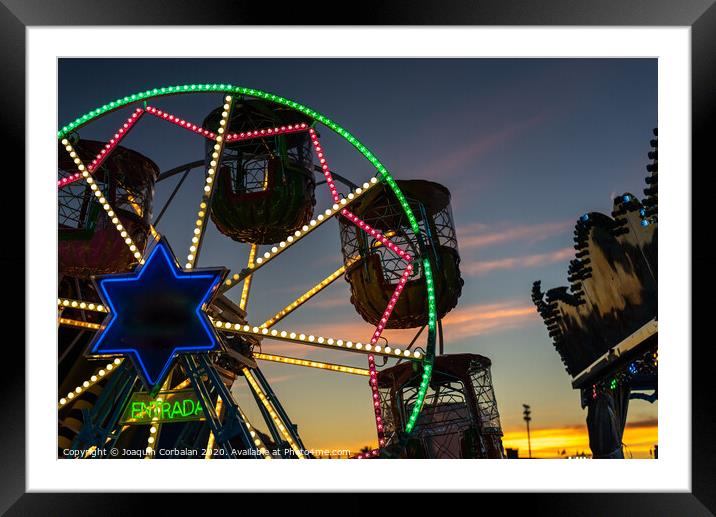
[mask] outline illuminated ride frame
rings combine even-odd
[[[152,459],[165,421],[189,421],[172,443],[196,449],[203,442],[207,457],[245,457],[269,459],[273,457],[310,458],[296,430],[255,360],[318,368],[341,373],[367,376],[371,388],[379,447],[356,457],[373,459],[404,448],[419,417],[430,382],[434,362],[438,314],[432,273],[441,267],[429,237],[421,227],[421,218],[383,164],[355,137],[329,118],[296,102],[258,90],[224,84],[196,84],[158,88],[117,99],[78,118],[59,130],[60,276],[58,299],[58,331],[61,335],[60,359],[75,356],[88,337],[93,342],[88,357],[109,361],[80,379],[75,370],[64,377],[72,386],[59,401],[60,450],[69,449],[72,457],[100,458],[124,439],[146,445],[146,459]],[[271,241],[275,236],[253,235],[247,266],[222,276],[196,311],[217,338],[216,346],[201,350],[173,351],[161,378],[148,379],[138,353],[122,352],[102,354],[95,345],[113,320],[112,305],[97,289],[99,282],[122,276],[138,279],[160,247],[176,278],[195,275],[209,214],[221,232],[226,219],[248,216],[222,212],[215,207],[216,197],[231,195],[230,181],[236,181],[237,154],[271,140],[285,152],[286,145],[295,151],[302,145],[285,143],[298,135],[306,140],[302,153],[282,162],[272,155],[259,164],[243,162],[247,172],[242,186],[244,195],[262,194],[250,184],[259,170],[266,191],[285,168],[304,166],[321,173],[334,203],[312,219],[300,220],[312,206],[286,225],[299,225],[261,255],[257,242]],[[264,323],[245,320],[252,277],[263,267],[334,217],[364,233],[383,254],[390,253],[403,269],[373,334],[364,342],[275,328],[276,324],[363,259],[355,257]],[[153,162],[119,145],[122,140],[143,117],[153,116],[197,134],[207,142],[207,158],[160,174]],[[189,171],[203,165],[206,172],[191,243],[183,269],[174,260],[166,242],[155,228]],[[409,361],[416,373],[416,390],[403,427],[385,438],[375,359]],[[381,335],[404,288],[418,283],[424,287],[423,310],[427,335],[425,349],[389,346]],[[401,208],[415,247],[407,251],[402,245],[409,239],[375,229],[351,211],[352,205],[378,187],[390,192]],[[375,167],[375,176],[359,186],[329,170],[316,127],[320,125],[335,132],[360,152]],[[264,340],[276,340],[367,356],[367,369],[282,356],[252,350]],[[221,94],[221,105],[199,126],[150,105],[168,95]],[[111,112],[132,106],[135,110],[107,143],[80,140],[77,130]],[[244,376],[272,436],[268,437],[251,426],[226,384]],[[157,218],[150,222],[153,183],[183,172],[183,176]],[[253,128],[232,127],[234,109],[251,111]],[[235,304],[224,293],[242,283],[241,303]],[[345,195],[338,191],[334,177],[352,190]],[[314,152],[320,165],[313,166],[305,151]],[[207,426],[195,418],[200,409]],[[265,445],[270,439],[276,448],[273,452]],[[269,214],[270,206],[255,208]],[[231,236],[246,243],[245,235]]]

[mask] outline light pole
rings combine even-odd
[[[531,417],[531,413],[530,406],[526,404],[523,404],[523,419],[525,420],[527,428],[528,446],[528,451],[530,460],[532,458],[531,453],[530,426]]]

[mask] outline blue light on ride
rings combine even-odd
[[[184,270],[179,267],[165,239],[162,239],[154,248],[144,264],[132,273],[108,275],[95,278],[98,293],[111,312],[90,344],[87,355],[91,356],[116,354],[130,356],[141,379],[149,390],[155,389],[164,379],[177,353],[195,353],[212,351],[219,347],[218,339],[204,310],[226,273],[224,268]]]

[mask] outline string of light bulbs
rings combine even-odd
[[[239,306],[242,310],[246,310],[248,299],[250,292],[251,285],[253,277],[252,275],[248,275],[244,280],[242,290]],[[247,268],[252,268],[255,263],[255,259],[258,252],[258,244],[252,243],[250,247],[249,255],[247,263]]]
[[[102,328],[101,324],[79,320],[71,319],[67,318],[59,317],[57,322],[61,325],[70,326],[78,328],[94,330],[98,330]]]
[[[113,210],[105,197],[99,188],[97,184],[84,165],[73,147],[67,139],[63,139],[62,142],[70,156],[78,167],[83,177],[94,193],[108,217],[133,254],[136,260],[142,260],[142,255]]]
[[[261,338],[265,337],[271,339],[312,346],[365,354],[372,354],[390,357],[401,358],[421,362],[424,356],[419,350],[413,351],[397,347],[393,348],[389,346],[373,345],[369,343],[356,342],[330,337],[317,336],[293,331],[262,328],[246,324],[234,323],[212,319],[214,327],[230,333],[248,335]]]
[[[347,268],[357,261],[359,258],[352,258],[347,265],[342,266],[307,291],[263,323],[259,328],[269,328],[290,314],[334,282],[344,274]],[[246,280],[250,278],[249,276]]]
[[[158,118],[158,119],[166,121],[212,140],[216,140],[216,135],[215,133],[195,124],[151,106],[146,106],[146,112]]]
[[[228,127],[233,102],[231,96],[227,95],[224,99],[223,110],[217,131],[216,142],[213,147],[211,157],[205,178],[202,197],[199,208],[187,259],[185,266],[186,269],[192,269],[196,263],[201,247],[202,242],[206,227],[205,222],[206,216],[210,209],[209,205],[212,197],[215,177],[222,157],[224,146],[224,134]]]
[[[87,169],[91,174],[100,167],[140,118],[145,111],[141,108],[137,108],[134,112],[120,128],[116,131],[114,135],[103,147],[91,163],[87,165]],[[81,168],[79,171],[71,175],[58,180],[57,184],[58,188],[66,186],[82,179],[83,176]]]
[[[58,405],[58,409],[61,409],[71,401],[86,391],[107,376],[125,360],[122,358],[116,358],[104,367],[99,369],[88,379],[78,386],[64,397],[60,398]]]
[[[303,453],[292,437],[281,418],[280,418],[273,405],[255,378],[252,371],[245,367],[242,370],[251,388],[257,396],[262,404],[268,412],[274,424],[299,459],[306,459]]]
[[[96,312],[109,313],[108,309],[103,305],[98,303],[81,301],[72,299],[58,298],[57,303],[58,307],[65,308],[70,308],[93,311]]]
[[[279,355],[273,354],[268,354],[260,352],[254,352],[253,356],[255,359],[286,364],[301,366],[337,372],[365,376],[369,376],[369,371],[365,369],[343,365],[322,362]]]

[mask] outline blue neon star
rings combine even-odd
[[[102,331],[98,332],[89,347],[88,355],[115,354],[125,354],[131,357],[142,380],[149,389],[156,387],[164,378],[177,352],[191,353],[211,351],[218,347],[218,340],[211,324],[203,309],[225,274],[225,269],[206,269],[187,271],[180,269],[166,241],[162,239],[154,248],[143,266],[131,273],[107,275],[95,279],[102,301],[110,310]]]

